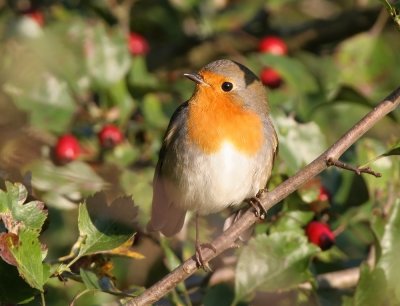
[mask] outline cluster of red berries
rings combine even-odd
[[[71,134],[66,134],[59,137],[56,144],[54,148],[54,155],[56,159],[59,163],[64,164],[77,159],[80,155],[82,151],[79,142],[76,137]],[[100,144],[102,148],[106,149],[110,149],[122,142],[124,137],[120,129],[116,126],[112,124],[107,124],[100,130],[97,136]]]
[[[275,55],[283,56],[287,55],[288,51],[287,45],[281,38],[274,36],[267,36],[260,40],[258,50],[262,53],[267,53]],[[274,69],[270,67],[266,67],[262,69],[260,74],[260,78],[263,84],[267,86],[272,89],[280,87],[283,81],[279,73]]]

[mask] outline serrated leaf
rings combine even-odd
[[[26,229],[24,229],[19,232],[19,243],[13,246],[10,250],[14,257],[17,263],[17,267],[20,274],[30,286],[39,290],[43,292],[43,286],[46,282],[50,275],[49,272],[49,266],[42,263],[42,248],[38,238],[38,233],[34,231]]]
[[[397,300],[400,301],[400,261],[398,260],[400,252],[400,235],[399,237],[400,229],[400,198],[395,203],[391,212],[390,218],[386,224],[384,233],[382,238],[380,242],[381,246],[381,256],[379,259],[377,267],[381,268],[385,273],[386,278],[388,287],[394,290]]]
[[[299,284],[308,280],[312,277],[309,268],[310,258],[320,250],[317,247],[308,243],[306,237],[298,232],[291,231],[285,232],[274,233],[270,235],[260,235],[250,241],[248,245],[244,247],[239,257],[236,269],[235,289],[235,301],[239,301],[248,297],[257,290],[267,291],[286,290],[294,287]]]
[[[42,227],[47,217],[47,211],[44,210],[44,203],[37,201],[32,201],[28,203],[23,204],[27,200],[28,193],[24,185],[17,183],[13,184],[9,182],[6,182],[7,193],[6,194],[6,198],[8,209],[11,213],[11,215],[13,222],[17,222],[14,226],[18,226],[21,222],[25,227],[35,230],[39,231]],[[9,229],[10,231],[14,229]]]
[[[10,210],[12,206],[21,205],[26,201],[28,194],[27,190],[23,184],[19,183],[12,184],[11,182],[7,182],[5,183],[8,196],[8,200]]]
[[[154,174],[154,168],[149,167],[144,169],[135,171],[128,170],[124,171],[121,177],[121,184],[128,195],[130,192],[135,200],[135,204],[139,207],[140,211],[138,215],[138,221],[141,227],[145,227],[150,217],[150,213],[152,197],[152,182]]]
[[[82,256],[94,253],[113,249],[121,245],[131,238],[134,234],[133,226],[136,218],[137,210],[134,206],[132,201],[129,197],[117,199],[108,206],[104,193],[98,193],[87,199],[86,204],[80,204],[79,211],[78,224],[80,235],[85,238],[82,244],[78,256]]]
[[[37,230],[41,229],[47,217],[47,211],[44,210],[44,203],[39,201],[33,201],[20,206],[13,207],[12,212],[13,218],[17,221],[23,222],[26,227]]]

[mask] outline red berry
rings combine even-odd
[[[67,134],[60,137],[59,138],[56,144],[55,149],[55,156],[59,162],[64,163],[77,159],[81,152],[78,140],[72,135],[68,134]]]
[[[329,201],[330,197],[330,195],[328,191],[325,187],[321,186],[319,191],[318,200],[322,202]]]
[[[131,32],[129,36],[128,42],[129,50],[132,55],[144,55],[148,53],[150,48],[149,49],[149,45],[147,41],[144,37],[139,34],[132,32]]]
[[[260,78],[263,84],[267,86],[272,89],[275,89],[281,86],[282,82],[282,79],[279,73],[275,70],[271,68],[265,68],[261,71],[260,76]]]
[[[264,53],[268,53],[276,55],[286,55],[288,51],[286,43],[280,38],[275,36],[267,36],[260,40],[259,47],[259,51]]]
[[[38,25],[42,27],[44,24],[44,18],[43,14],[39,11],[32,11],[25,14],[25,15],[29,17],[35,21]]]
[[[123,138],[123,134],[117,126],[110,124],[104,126],[98,134],[98,136],[100,143],[103,148],[111,148],[122,142]]]
[[[334,244],[335,238],[333,233],[327,224],[317,221],[312,221],[307,225],[306,230],[306,235],[307,235],[310,242],[318,246],[323,250],[327,250],[328,249]]]

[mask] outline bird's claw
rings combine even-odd
[[[255,210],[255,216],[260,219],[263,220],[265,219],[267,212],[267,211],[263,206],[259,198],[258,197],[260,193],[260,192],[254,197],[247,200],[249,201],[247,201]]]
[[[214,253],[216,252],[216,248],[210,243],[205,243],[203,244],[196,244],[196,251],[195,255],[196,263],[198,268],[203,268],[203,270],[207,272],[211,272],[212,270],[209,265],[206,261],[204,261],[202,254],[202,250],[203,248],[207,248],[211,249]]]

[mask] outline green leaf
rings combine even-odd
[[[165,257],[165,263],[169,271],[173,271],[176,268],[182,263],[181,261],[175,254],[171,248],[167,239],[163,237],[160,239],[160,243],[164,253]],[[182,282],[177,285],[177,289],[178,289],[182,292],[187,292],[186,285]]]
[[[314,215],[313,211],[304,211],[297,210],[291,211],[284,212],[282,216],[278,218],[278,220],[271,227],[271,231],[276,232],[283,232],[291,230],[299,231],[303,232],[304,230],[302,229],[307,223],[313,219]]]
[[[263,53],[256,56],[258,60],[264,67],[266,66],[271,67],[275,69],[281,74],[283,78],[290,86],[294,88],[300,93],[307,93],[316,91],[318,88],[316,81],[312,75],[302,63],[296,59],[283,56],[279,56],[270,54]]]
[[[135,200],[135,205],[139,206],[138,222],[140,226],[145,227],[148,222],[150,215],[152,196],[152,182],[154,174],[154,168],[149,167],[142,170],[131,171],[129,170],[124,171],[121,177],[121,184],[123,187],[126,194],[131,194]]]
[[[357,90],[349,86],[344,85],[343,84],[331,99],[332,102],[337,101],[343,101],[355,103],[372,107],[372,104],[370,100],[365,96]]]
[[[104,25],[98,23],[93,27],[86,30],[85,42],[86,56],[86,64],[89,75],[97,86],[104,88],[117,82],[124,78],[129,69],[131,62],[130,55],[127,46],[127,39],[123,32],[118,28],[112,30],[106,29]]]
[[[17,183],[13,184],[9,182],[6,182],[7,193],[2,195],[3,201],[6,201],[8,209],[11,213],[13,221],[21,223],[27,228],[39,231],[42,227],[47,217],[47,211],[44,210],[44,203],[37,201],[33,201],[24,204],[27,198],[28,193],[24,185]]]
[[[93,272],[89,270],[81,269],[80,270],[80,274],[81,278],[87,289],[101,289],[99,282],[98,276]]]
[[[132,63],[128,78],[129,84],[136,87],[147,88],[152,88],[156,86],[157,84],[157,79],[150,73],[148,71],[145,59],[143,56],[137,56],[132,59]]]
[[[141,106],[142,111],[145,119],[148,124],[153,127],[160,128],[165,128],[167,125],[169,120],[164,113],[161,106],[161,103],[158,97],[154,94],[146,94],[143,99]]]
[[[260,235],[250,241],[248,245],[244,247],[239,257],[236,269],[235,292],[235,302],[242,300],[253,294],[257,290],[270,291],[290,289],[301,283],[311,279],[311,274],[308,268],[312,256],[316,254],[319,250],[316,246],[309,244],[306,237],[298,232],[291,231],[285,232],[274,233],[270,235]]]
[[[341,79],[348,83],[359,87],[360,89],[368,84],[374,87],[381,82],[385,81],[386,78],[390,77],[395,63],[393,52],[385,41],[381,36],[372,35],[367,32],[361,34],[355,35],[344,41],[339,46],[335,58],[341,74]]]
[[[118,108],[119,112],[118,120],[120,124],[125,124],[131,115],[133,110],[135,109],[135,103],[130,94],[127,87],[124,78],[108,88],[111,104],[112,106],[116,106]]]
[[[368,185],[370,193],[375,191],[382,192],[386,192],[388,189],[388,185],[397,180],[399,176],[398,168],[399,164],[395,160],[388,157],[383,156],[387,148],[381,141],[371,138],[365,137],[359,141],[356,149],[357,155],[357,160],[364,166],[370,166],[373,170],[378,172],[383,175],[378,179],[373,176],[365,176],[364,179]]]
[[[400,155],[400,142],[399,142],[393,146],[390,150],[380,155],[374,159],[370,162],[369,163],[373,162],[383,157],[392,156],[396,156]]]
[[[353,300],[352,306],[368,306],[385,305],[389,305],[387,299],[388,292],[387,291],[387,284],[384,272],[381,268],[376,268],[371,271],[367,264],[363,264],[360,268],[360,277]]]
[[[366,106],[370,109],[374,109],[375,105],[370,99],[361,92],[358,90],[352,87],[345,85],[341,85],[340,87],[329,100],[329,102],[324,105],[328,105],[333,102],[337,103],[339,102],[352,103],[364,106]],[[393,119],[396,120],[394,115],[391,113],[389,113],[388,116]]]
[[[299,123],[290,117],[279,116],[275,118],[274,122],[277,129],[277,132],[280,143],[279,152],[280,157],[284,160],[289,176],[297,172],[301,166],[308,164],[326,149],[326,142],[325,138],[317,124],[313,122],[305,123]]]
[[[108,206],[105,195],[102,193],[98,193],[87,199],[86,204],[80,204],[79,209],[78,224],[80,236],[85,237],[84,241],[81,246],[79,253],[79,257],[101,251],[110,250],[119,246],[131,238],[134,234],[133,226],[136,218],[137,210],[134,206],[132,200],[127,197],[117,199]]]
[[[104,157],[104,162],[114,164],[122,168],[128,167],[130,165],[138,158],[140,157],[140,153],[141,153],[137,146],[133,146],[132,144],[127,141],[122,143],[117,146],[112,150],[110,152],[106,152],[106,153]]]
[[[160,241],[161,246],[164,252],[166,261],[167,268],[171,271],[178,267],[181,263],[181,261],[175,254],[171,248],[168,243],[168,240],[164,238],[161,238]]]
[[[385,273],[386,278],[388,287],[394,290],[395,296],[400,304],[400,263],[399,259],[400,249],[400,199],[397,199],[394,205],[390,216],[385,228],[384,234],[381,241],[381,256],[379,259],[377,267],[381,268]]]
[[[8,201],[8,197],[6,192],[2,190],[0,190],[0,213],[7,213],[5,212],[9,211]]]
[[[38,232],[27,229],[24,229],[19,232],[19,243],[11,248],[10,249],[17,263],[17,267],[20,274],[30,286],[39,290],[43,292],[43,286],[46,282],[50,275],[49,271],[49,266],[42,263],[42,248],[38,238]]]
[[[79,161],[75,161],[61,167],[55,165],[51,162],[47,160],[39,160],[31,165],[30,169],[32,173],[32,185],[37,189],[45,193],[43,197],[47,205],[63,209],[69,209],[77,207],[74,201],[79,201],[83,196],[92,194],[104,187],[104,182],[100,176],[86,163]]]
[[[30,87],[22,87],[18,85],[8,84],[5,87],[6,91],[13,97],[16,104],[20,109],[29,112],[31,124],[41,129],[57,133],[61,133],[65,131],[70,123],[76,106],[69,90],[66,82],[51,74],[47,74],[42,76],[38,76],[42,81]]]

